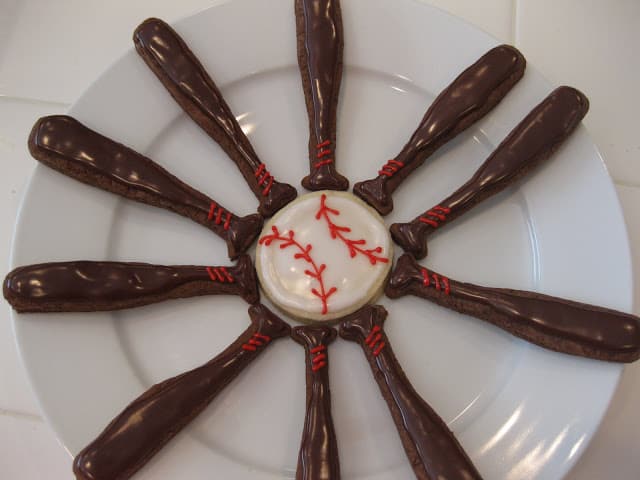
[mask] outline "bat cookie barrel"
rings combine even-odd
[[[88,128],[70,116],[50,116],[39,119],[33,127],[29,140],[29,149],[35,159],[59,172],[84,183],[135,201],[158,207],[180,214],[204,226],[226,241],[229,257],[235,259],[249,247],[262,227],[262,218],[256,214],[239,217],[216,201],[187,185],[149,158]]]
[[[446,89],[441,92],[428,109],[416,130],[397,156],[382,166],[375,178],[355,184],[353,191],[383,215],[390,213],[393,208],[392,194],[409,175],[423,164],[436,150],[483,117],[497,105],[523,76],[526,65],[525,59],[517,49],[508,45],[501,45],[490,50],[475,63],[460,74]]]
[[[336,120],[343,63],[343,36],[340,0],[295,0],[295,8],[298,62],[309,121],[309,175],[302,180],[302,186],[311,191],[326,190],[347,190],[349,183],[347,179],[336,171]]]
[[[259,298],[256,273],[249,255],[242,255],[235,266],[197,266],[175,265],[170,266],[141,263],[81,261],[46,263],[18,267],[8,274],[4,281],[3,292],[6,299],[17,312],[58,312],[107,311],[136,307],[171,299],[207,295],[229,294],[240,296],[249,303],[256,303]]]
[[[289,326],[260,304],[249,307],[251,324],[240,337],[222,352],[206,364],[152,386],[126,407],[105,429],[102,433],[74,458],[74,470],[77,480],[126,480],[141,468],[170,440],[212,402],[214,398],[242,372],[273,340],[289,335]]]
[[[263,162],[261,162],[249,140],[245,135],[219,89],[198,59],[174,29],[162,20],[155,18],[150,18],[137,27],[132,38],[138,53],[185,112],[219,145],[238,167],[246,182],[260,203],[258,211],[261,215],[269,217],[296,197],[298,191],[290,185],[276,181]]]
[[[476,317],[537,345],[559,352],[605,361],[622,362],[632,362],[640,358],[640,318],[633,315],[605,308],[533,292],[500,288],[491,288],[456,281],[419,265],[409,254],[402,255],[389,278],[385,293],[389,298],[398,298],[408,294],[423,298],[447,308]]]
[[[459,217],[486,199],[500,192],[532,171],[544,162],[555,152],[577,127],[588,111],[589,105],[588,99],[576,89],[564,86],[553,91],[520,122],[485,161],[468,181],[452,194],[408,223],[396,223],[392,225],[390,231],[395,242],[418,259],[427,255],[427,239],[430,234]]]
[[[406,376],[394,354],[384,329],[387,312],[384,307],[376,305],[366,307],[344,318],[340,327],[340,336],[347,340],[359,343],[364,352],[375,379],[388,406],[401,439],[405,451],[418,480],[454,479],[481,480],[480,475],[463,449],[445,423],[431,407],[415,390]]]
[[[336,339],[337,331],[333,328],[321,325],[294,327],[291,335],[293,339],[304,347],[306,359],[306,403],[307,407],[296,475],[296,480],[340,480],[338,449],[331,411],[331,401],[328,370],[329,364],[328,345]]]

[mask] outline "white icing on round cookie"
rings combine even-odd
[[[311,320],[333,320],[357,310],[378,294],[391,266],[393,253],[390,235],[380,216],[370,207],[350,193],[331,191],[320,191],[301,196],[278,212],[264,227],[256,252],[256,266],[260,283],[265,293],[273,303],[286,312],[296,317]]]

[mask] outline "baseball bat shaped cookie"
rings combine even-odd
[[[248,185],[259,201],[258,213],[268,218],[298,195],[296,189],[290,185],[276,181],[258,157],[253,147],[241,128],[217,86],[182,38],[167,23],[155,18],[150,18],[137,27],[133,36],[135,47],[139,54],[184,111],[219,145],[238,167]]]
[[[238,295],[251,304],[259,300],[256,272],[249,255],[242,255],[234,266],[215,266],[155,265],[144,263],[87,261],[58,262],[29,265],[17,268],[8,274],[3,285],[4,297],[17,312],[70,312],[109,311],[141,306],[176,298],[223,294]]]
[[[397,156],[386,163],[378,172],[378,177],[355,184],[353,192],[371,205],[382,215],[390,213],[393,208],[392,194],[409,175],[419,167],[440,147],[483,117],[497,105],[523,76],[526,65],[525,59],[516,48],[506,45],[502,45],[492,49],[459,75],[435,100],[428,109],[416,130]]]
[[[106,427],[104,431],[75,457],[73,467],[77,480],[126,480],[136,472],[173,437],[194,418],[275,339],[289,335],[290,327],[262,305],[256,304],[249,308],[251,324],[237,340],[209,362],[192,370],[154,385],[131,403]]]
[[[337,337],[337,331],[333,328],[326,326],[319,325],[295,327],[292,331],[291,337],[305,348],[306,378],[306,412],[303,432],[296,474],[296,480],[340,480],[340,473],[338,451],[335,430],[332,418],[328,368],[329,360],[327,347]]]
[[[482,478],[463,449],[445,423],[429,405],[415,390],[403,371],[393,351],[383,328],[387,313],[383,306],[367,306],[343,319],[340,328],[340,335],[343,339],[360,343],[372,371],[373,375],[388,406],[401,439],[405,451],[418,480],[478,480]]]
[[[29,140],[29,148],[32,156],[42,163],[66,175],[82,182],[136,201],[162,208],[182,215],[204,226],[223,239],[227,245],[229,257],[235,259],[249,247],[262,228],[262,217],[256,214],[238,217],[213,199],[187,185],[152,160],[125,146],[95,132],[69,116],[48,116],[38,120],[32,130]]]
[[[336,113],[342,76],[343,35],[340,0],[295,0],[295,8],[298,61],[309,121],[309,175],[302,180],[302,185],[308,190],[346,190],[349,184],[348,180],[337,172],[335,159],[336,131]]]
[[[491,288],[456,281],[420,266],[409,254],[401,256],[388,281],[385,292],[388,297],[397,298],[406,295],[412,295],[423,298],[450,309],[476,317],[537,345],[559,352],[611,362],[632,362],[640,358],[640,318],[622,312],[533,292],[500,288]]]
[[[549,158],[573,132],[587,113],[589,106],[588,99],[580,92],[574,88],[563,86],[553,91],[520,122],[478,169],[468,181],[448,197],[407,223],[396,223],[392,225],[390,231],[395,242],[418,259],[427,256],[427,239],[431,233],[454,220],[484,200],[500,192],[529,173]]]

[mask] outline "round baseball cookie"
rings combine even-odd
[[[269,299],[279,308],[300,320],[325,321],[335,320],[355,311],[372,300],[380,293],[390,269],[393,253],[390,235],[381,218],[372,208],[350,193],[334,191],[320,191],[301,196],[278,212],[264,227],[256,252],[256,267],[261,286]]]

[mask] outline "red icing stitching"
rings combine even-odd
[[[314,168],[320,168],[321,166],[331,164],[333,161],[333,159],[326,159],[315,163],[314,166]]]
[[[261,163],[255,173],[255,177],[258,178],[258,185],[261,186],[266,184],[262,192],[262,196],[267,196],[273,184],[274,180],[273,176],[269,172],[266,168],[265,164]]]
[[[231,284],[234,280],[230,273],[229,273],[225,267],[220,267],[220,270],[222,273]]]
[[[449,295],[451,291],[449,278],[433,273],[430,274],[426,268],[422,268],[421,273],[423,280],[423,285],[427,287],[431,285],[430,276],[433,280],[433,284],[436,290],[440,291],[444,291],[445,295]]]
[[[381,327],[375,325],[365,340],[365,344],[371,349],[374,356],[378,356],[384,347],[385,343],[382,339]]]
[[[347,245],[351,259],[359,253],[365,255],[373,266],[378,262],[388,263],[388,258],[377,255],[375,255],[382,252],[382,247],[379,246],[372,249],[363,249],[359,245],[366,245],[366,239],[353,240],[347,238],[342,234],[351,232],[350,227],[336,225],[330,218],[328,214],[336,215],[340,215],[340,211],[326,206],[326,195],[322,193],[319,209],[314,217],[317,219],[324,218],[328,226],[331,238],[340,240]]]
[[[248,351],[256,351],[258,346],[259,347],[263,346],[267,344],[271,341],[271,337],[256,332],[248,342],[242,345],[242,349]]]
[[[379,175],[383,175],[389,177],[393,176],[398,170],[404,166],[404,163],[400,161],[394,159],[390,159],[378,172]]]
[[[444,277],[442,277],[442,280],[445,287],[445,294],[449,295],[450,293],[450,284],[448,278]]]
[[[326,354],[322,353],[326,349],[326,345],[320,345],[310,350],[311,355],[315,355],[311,358],[312,366],[312,371],[317,371],[326,366],[327,363],[325,361],[327,357]]]
[[[283,242],[278,246],[283,249],[293,246],[297,248],[300,252],[294,254],[294,259],[300,259],[311,265],[313,270],[305,270],[304,273],[317,281],[320,289],[319,291],[315,288],[311,288],[311,293],[319,298],[322,302],[322,315],[328,312],[327,302],[330,296],[337,291],[337,287],[332,287],[327,291],[324,284],[323,273],[326,268],[326,264],[317,265],[310,253],[313,245],[309,244],[304,247],[294,239],[294,231],[290,230],[287,237],[281,234],[275,225],[271,227],[273,233],[260,238],[259,243],[269,247],[273,241],[278,241]]]
[[[215,224],[218,225],[222,224],[222,218],[225,214],[225,220],[223,226],[223,230],[228,230],[230,225],[231,219],[231,213],[219,206],[215,202],[211,202],[210,207],[207,218],[210,221],[214,220]]]
[[[381,330],[381,328],[377,325],[373,327],[373,328],[366,339],[365,340],[365,344],[367,344],[368,345],[373,338],[375,334]]]
[[[446,221],[446,216],[451,212],[450,208],[444,207],[438,205],[426,212],[424,216],[419,217],[419,221],[423,223],[427,224],[435,228],[437,228],[439,225],[438,221]]]
[[[225,267],[206,267],[206,270],[209,275],[210,279],[215,282],[226,283],[224,282],[234,283],[234,279],[231,275],[226,269]]]
[[[316,149],[319,149],[318,153],[316,154],[316,158],[321,159],[327,156],[332,154],[332,150],[328,148],[323,148],[329,146],[331,142],[328,140],[326,140],[316,145]],[[315,169],[333,162],[333,158],[326,158],[327,159],[316,161],[313,165]]]

